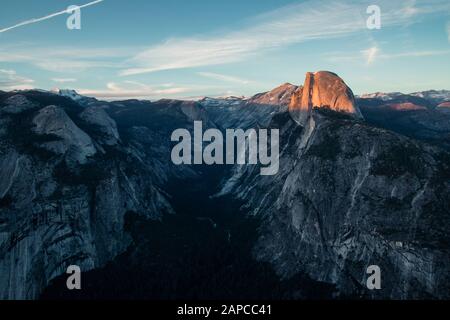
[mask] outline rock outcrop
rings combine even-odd
[[[257,127],[267,127],[275,114],[286,110],[291,100],[292,95],[298,87],[289,83],[285,83],[270,91],[257,94],[247,99],[234,97],[230,97],[221,99],[217,98],[215,99],[207,98],[203,99],[199,102],[207,111],[210,118],[220,127],[224,129],[231,128],[240,128],[245,129]]]
[[[413,138],[426,141],[446,148],[450,150],[450,112],[445,110],[449,109],[436,104],[434,95],[431,100],[417,96],[395,93],[385,95],[392,97],[388,100],[384,99],[385,96],[357,98],[357,103],[367,123],[377,126],[382,127]]]
[[[308,74],[304,87],[298,89],[292,98],[289,112],[276,114],[269,127],[280,129],[280,172],[275,176],[260,177],[258,167],[237,167],[230,178],[225,181],[218,196],[230,195],[243,202],[251,216],[259,217],[262,222],[258,242],[254,250],[255,257],[272,264],[280,276],[287,279],[300,272],[305,272],[315,280],[335,284],[342,295],[360,297],[406,299],[417,298],[450,298],[450,257],[448,246],[450,239],[445,230],[450,228],[450,154],[442,149],[413,140],[395,132],[374,127],[362,121],[350,89],[333,73]],[[378,265],[384,274],[382,290],[372,292],[366,288],[367,268],[371,265]],[[448,125],[440,124],[441,131]]]
[[[30,101],[24,96],[20,94],[16,94],[6,99],[5,104],[6,104],[1,110],[4,112],[11,114],[18,114],[28,110],[32,109],[37,106],[36,105]]]
[[[436,104],[438,104],[450,100],[450,90],[430,90],[426,91],[411,93],[409,95],[418,97],[423,98]]]
[[[297,124],[288,114],[278,114],[270,126],[280,128],[280,172],[275,176],[259,177],[259,168],[244,167],[237,171],[224,183],[222,195],[232,195],[244,203],[251,216],[257,216],[263,221],[254,254],[259,259],[272,263],[281,277],[288,279],[299,272],[305,272],[315,280],[335,284],[342,295],[401,299],[430,297],[439,298],[449,298],[450,257],[448,247],[450,239],[445,230],[450,227],[450,179],[449,154],[437,148],[431,148],[389,131],[372,127],[349,118],[340,118],[316,108],[311,114],[309,122],[315,123],[310,130]],[[366,268],[371,265],[379,265],[383,275],[382,291],[369,291],[366,286]]]
[[[78,265],[83,272],[102,267],[127,248],[131,242],[131,238],[125,230],[125,216],[127,212],[135,212],[146,219],[158,219],[164,214],[173,214],[170,197],[163,189],[172,176],[185,177],[196,174],[192,167],[181,168],[172,164],[170,160],[170,134],[174,128],[192,125],[191,116],[195,116],[195,105],[184,109],[178,104],[152,104],[148,102],[135,105],[133,101],[108,104],[109,108],[103,108],[103,103],[89,106],[79,105],[68,99],[49,93],[23,92],[23,98],[5,99],[0,98],[0,107],[11,106],[34,105],[25,113],[0,113],[5,132],[0,140],[0,299],[36,299],[52,279],[66,272],[67,267],[72,264]],[[47,101],[57,102],[59,105],[46,105]]]
[[[50,105],[40,110],[39,112],[33,120],[34,127],[33,131],[39,135],[52,135],[58,138],[56,141],[44,142],[40,145],[44,148],[52,152],[59,154],[64,154],[70,150],[70,157],[74,160],[80,163],[85,163],[87,158],[95,154],[96,150],[90,137],[73,122],[63,109],[57,106]]]
[[[270,91],[264,93],[258,94],[252,97],[248,101],[248,103],[255,104],[268,105],[283,106],[287,106],[290,104],[292,95],[298,88],[298,86],[289,83],[285,83]]]
[[[333,73],[325,71],[314,72],[307,72],[306,77],[303,87],[298,88],[293,95],[289,106],[289,110],[294,119],[301,125],[305,125],[314,107],[324,108],[328,108],[334,111],[345,113],[358,119],[362,119],[361,113],[355,102],[354,96],[351,90],[340,77]]]
[[[116,123],[106,112],[102,106],[90,106],[85,109],[80,115],[81,119],[94,126],[99,130],[102,136],[101,138],[101,142],[107,145],[115,145],[119,142],[120,138],[117,127]]]
[[[444,109],[444,108],[448,108],[446,109],[450,108],[450,101],[445,102],[441,103],[436,107]]]

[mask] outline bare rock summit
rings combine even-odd
[[[334,73],[326,71],[313,72],[308,72],[303,87],[299,87],[292,96],[291,101],[289,106],[289,110],[294,119],[301,125],[305,125],[314,107],[325,108],[351,115],[358,119],[362,119],[363,117],[355,102],[355,99],[352,91],[339,76]]]

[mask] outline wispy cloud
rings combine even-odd
[[[450,22],[448,22],[447,25],[447,31],[446,29],[447,32],[448,40],[450,43]]]
[[[124,66],[121,61],[130,56],[130,52],[134,52],[135,48],[69,48],[60,47],[38,48],[28,45],[23,46],[17,46],[10,48],[0,48],[0,62],[9,63],[25,63],[46,71],[66,73],[77,73],[82,72],[88,69],[97,68],[109,68],[118,69]]]
[[[68,10],[66,9],[61,11],[47,15],[43,17],[30,19],[16,24],[12,26],[1,29],[0,28],[0,33],[2,33],[24,26],[36,23],[50,19],[60,15],[72,13]],[[85,7],[91,6],[98,3],[105,1],[103,0],[95,0],[97,1],[90,2],[86,4],[77,6],[81,9]]]
[[[20,76],[13,70],[0,69],[0,88],[6,90],[20,90],[29,89],[33,88],[32,83],[34,83],[34,80],[21,76]]]
[[[64,83],[72,83],[77,81],[77,79],[73,78],[52,78],[54,79],[50,79],[54,82],[63,84]]]
[[[155,99],[165,97],[179,97],[195,91],[200,91],[207,88],[205,87],[181,86],[176,86],[172,84],[148,85],[134,81],[125,81],[120,83],[112,82],[107,83],[105,89],[96,90],[88,89],[76,89],[78,93],[88,96],[92,96],[97,98],[106,100],[135,99]]]
[[[379,51],[378,47],[374,46],[376,47],[372,47],[366,50],[363,50],[362,52],[366,59],[366,63],[370,65],[371,64],[374,62],[378,52],[380,52]]]
[[[243,79],[238,77],[220,74],[216,73],[206,72],[198,72],[197,74],[203,77],[204,77],[225,82],[235,83],[240,84],[249,84],[250,82],[249,80]]]
[[[397,53],[387,54],[383,54],[379,56],[382,59],[391,59],[409,57],[420,57],[435,56],[450,55],[450,50],[425,50],[423,51],[414,51]]]
[[[177,69],[222,64],[240,61],[263,52],[281,47],[316,39],[326,39],[354,34],[365,29],[367,16],[365,12],[366,7],[356,0],[346,1],[332,1],[316,0],[287,6],[254,19],[250,26],[239,31],[230,32],[212,36],[203,36],[188,38],[170,39],[165,42],[151,47],[139,53],[129,60],[130,67],[126,68],[119,73],[123,76],[154,72],[164,70]],[[377,2],[383,9],[383,28],[414,23],[424,16],[430,14],[446,12],[450,9],[450,3],[446,0],[431,0],[419,2],[382,0]]]
[[[378,47],[372,47],[355,54],[351,54],[340,52],[330,53],[326,55],[326,59],[331,62],[346,61],[350,61],[354,62],[359,61],[363,61],[367,64],[373,64],[377,60],[385,60],[403,58],[427,57],[434,56],[441,56],[450,55],[450,50],[433,50],[411,51],[392,53],[385,53],[381,51]]]

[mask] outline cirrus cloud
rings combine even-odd
[[[34,80],[18,75],[16,71],[12,70],[0,69],[0,89],[9,90],[22,90],[29,89],[33,88],[32,84],[34,83]]]
[[[199,91],[200,92],[211,87],[181,86],[176,86],[172,84],[149,85],[134,81],[124,81],[119,83],[115,82],[108,82],[105,89],[76,89],[77,92],[83,95],[95,97],[100,99],[109,100],[138,99],[156,99],[168,96],[170,97],[177,98],[184,96],[185,94]]]
[[[53,82],[60,83],[72,83],[77,81],[77,79],[73,78],[55,78],[51,79]]]
[[[446,29],[447,32],[448,40],[450,43],[450,22],[448,22],[447,25],[447,31]]]
[[[20,27],[40,22],[53,18],[60,15],[66,14],[70,14],[71,12],[70,10],[66,9],[65,10],[59,11],[55,13],[49,14],[45,16],[39,18],[35,18],[24,21],[23,21],[12,26],[0,29],[0,33],[3,33]],[[91,6],[98,3],[105,1],[103,0],[96,0],[92,2],[77,6],[79,9]]]
[[[368,64],[372,64],[374,62],[378,52],[380,52],[379,51],[378,47],[374,46],[376,47],[372,47],[366,50],[363,50],[362,52],[366,59],[366,63]]]
[[[20,63],[30,65],[46,71],[61,73],[80,73],[92,68],[111,68],[116,69],[124,67],[122,61],[130,56],[130,52],[134,52],[137,48],[81,48],[59,47],[38,48],[28,45],[20,45],[16,46],[0,48],[0,62],[9,63]]]
[[[126,76],[154,72],[164,70],[179,69],[238,62],[268,51],[298,43],[320,39],[327,39],[351,35],[366,30],[366,21],[365,6],[359,1],[354,0],[346,1],[333,1],[315,0],[287,6],[271,12],[254,19],[249,27],[239,30],[216,35],[169,39],[140,52],[126,62],[131,66],[120,71],[119,75]],[[383,28],[408,25],[419,21],[428,15],[435,14],[441,14],[450,10],[450,4],[449,0],[402,1],[380,0],[377,4],[382,8],[383,16]],[[373,50],[372,55],[367,58],[376,58]]]
[[[220,74],[216,73],[208,72],[198,72],[197,74],[203,77],[210,78],[216,80],[222,81],[224,82],[228,82],[240,84],[249,84],[250,82],[249,80],[243,79],[238,77]]]

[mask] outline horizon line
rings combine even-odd
[[[49,93],[57,95],[60,95],[59,91],[63,90],[70,91],[74,91],[77,95],[88,98],[91,98],[108,101],[142,100],[151,100],[151,97],[145,98],[141,95],[126,97],[121,97],[125,99],[116,100],[112,99],[115,98],[111,96],[109,100],[107,97],[99,95],[92,95],[79,93],[78,89],[64,88],[57,88],[48,90],[39,88],[19,89],[5,90],[0,88],[0,92],[11,93],[18,92],[16,93],[34,91]],[[155,101],[164,100],[195,101],[201,100],[206,98],[219,99],[224,99],[232,97],[241,99],[246,100],[251,98],[257,95],[265,93],[270,92],[273,88],[271,90],[263,91],[255,93],[249,96],[243,95],[234,94],[226,95],[200,95],[180,97],[171,98],[169,97],[164,97],[155,99]],[[358,94],[354,94],[354,96],[359,98],[365,95],[380,93],[387,94],[399,93],[403,95],[409,95],[426,92],[433,91],[446,91],[450,92],[450,89],[426,89],[417,91],[405,93],[400,91],[375,91]],[[120,99],[120,96],[116,97]],[[301,87],[302,85],[297,86]]]

